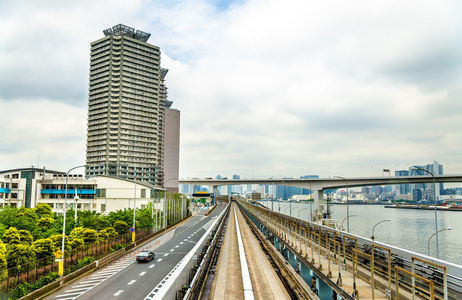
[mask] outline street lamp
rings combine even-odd
[[[374,233],[375,227],[380,224],[384,222],[387,222],[391,220],[389,219],[385,219],[387,220],[383,220],[375,224],[372,230],[372,234],[371,238],[373,242],[375,238]]]
[[[434,202],[435,221],[435,227],[436,243],[436,247],[437,257],[439,260],[439,250],[438,235],[438,231],[437,212],[437,205],[436,192],[435,177],[433,173],[427,170],[419,168],[413,167],[411,169],[423,171],[429,173],[433,178],[433,184]]]
[[[344,226],[343,228],[343,225],[345,220],[351,217],[357,216],[355,215],[357,214],[353,214],[351,215],[350,215],[343,219],[341,225],[343,231]]]
[[[445,228],[440,230],[436,232],[431,235],[428,241],[428,256],[430,256],[430,241],[434,235],[435,236],[437,233],[447,230],[452,230],[452,227],[447,227],[449,228]]]
[[[349,215],[349,211],[348,194],[349,194],[348,187],[348,182],[344,177],[338,176],[332,176],[338,178],[345,180],[346,184],[347,193],[347,197],[346,201],[347,205],[347,216],[350,216]],[[347,217],[346,220],[347,218],[347,231],[349,234],[349,218]]]
[[[134,189],[134,205],[133,220],[133,224],[132,229],[133,227],[132,238],[132,242],[135,242],[136,235],[135,231],[135,227],[136,209],[136,169],[134,172],[134,180],[135,184]]]
[[[61,261],[59,261],[59,275],[63,277],[63,261],[65,257],[64,254],[65,236],[66,216],[67,198],[68,178],[69,173],[73,170],[78,168],[85,167],[87,166],[85,165],[81,165],[72,168],[67,171],[66,175],[65,194],[65,199],[63,219],[63,226],[62,241],[62,245],[61,249],[62,257]]]

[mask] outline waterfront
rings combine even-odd
[[[350,218],[350,232],[370,239],[372,229],[377,223],[385,219],[390,219],[390,222],[386,222],[382,223],[376,227],[374,233],[376,241],[422,254],[427,255],[428,244],[428,240],[435,231],[435,215],[433,210],[419,210],[386,208],[380,205],[349,205],[349,215],[356,214],[356,216]],[[460,265],[462,265],[462,239],[460,239],[460,230],[462,230],[462,212],[452,211],[438,211],[438,229],[452,227],[452,230],[447,230],[439,233],[439,249],[440,259]],[[292,203],[292,215],[303,219],[307,219],[310,213],[310,204],[300,203]],[[337,219],[340,224],[346,216],[347,205],[331,205],[332,219]],[[273,206],[274,210],[289,214],[289,203],[274,202]],[[434,236],[430,243],[430,256],[436,257],[436,240]],[[271,209],[273,203],[269,202],[267,206]],[[347,221],[344,221],[344,227],[347,228]],[[267,201],[262,201],[263,205],[267,205]]]

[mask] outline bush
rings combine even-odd
[[[114,245],[113,248],[110,249],[114,249],[112,250],[117,251],[125,247],[124,246],[124,245],[120,243],[118,243]]]
[[[92,263],[93,263],[94,259],[93,257],[88,256],[86,257],[82,258],[84,259],[79,259],[78,262],[79,267],[83,267]]]

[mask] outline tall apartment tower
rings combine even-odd
[[[159,47],[146,43],[151,34],[120,24],[103,31],[104,37],[90,44],[91,46],[88,116],[86,158],[86,177],[105,175],[144,181],[156,185],[163,186],[164,176],[163,162],[164,150],[164,130],[165,102],[167,98],[167,90],[164,81],[167,70],[160,67],[160,51]]]

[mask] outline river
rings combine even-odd
[[[406,209],[386,208],[380,205],[349,205],[349,215],[357,214],[349,219],[350,233],[370,238],[374,225],[383,220],[390,219],[390,222],[384,222],[376,226],[374,233],[376,241],[426,255],[428,254],[428,241],[430,237],[435,231],[435,214],[434,210],[418,210]],[[439,254],[440,259],[460,265],[462,265],[462,240],[461,236],[462,224],[462,211],[437,211],[438,225],[438,229],[442,229],[452,227],[452,230],[447,230],[443,231],[438,234]],[[300,203],[291,203],[292,215],[304,219],[308,219],[311,209],[310,204]],[[340,224],[346,216],[347,205],[331,205],[332,218],[337,219]],[[273,210],[289,214],[290,203],[273,202]],[[436,235],[430,240],[430,256],[436,257]],[[272,204],[270,200],[268,206],[271,210]],[[344,227],[347,228],[347,221],[344,221]],[[263,205],[267,205],[266,201],[262,201]]]

